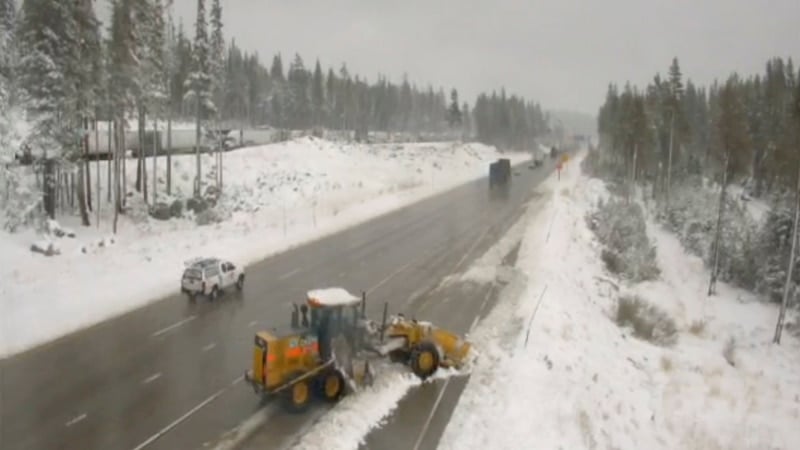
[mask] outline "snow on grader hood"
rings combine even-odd
[[[293,306],[290,327],[260,331],[255,334],[251,368],[246,371],[245,379],[257,393],[265,397],[280,396],[289,411],[303,412],[315,398],[330,402],[338,401],[345,393],[371,384],[375,375],[369,362],[386,358],[410,367],[413,373],[424,380],[434,374],[440,367],[460,369],[466,364],[471,352],[471,345],[456,334],[438,327],[429,322],[406,319],[403,315],[388,317],[388,303],[384,304],[382,321],[378,323],[366,317],[366,294],[356,296],[342,288],[335,287],[308,291],[305,304]]]

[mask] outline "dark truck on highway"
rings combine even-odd
[[[498,191],[504,194],[508,194],[511,181],[511,168],[510,159],[502,158],[490,164],[489,179],[490,192]]]

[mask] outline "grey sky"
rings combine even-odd
[[[295,52],[299,52],[309,67],[317,56],[325,67],[346,61],[352,72],[374,79],[379,72],[398,82],[404,72],[420,84],[457,88],[471,104],[478,92],[501,87],[540,102],[544,108],[562,108],[594,113],[603,100],[608,81],[646,83],[657,72],[665,73],[673,56],[678,56],[685,75],[703,84],[717,78],[724,79],[732,70],[747,75],[763,71],[766,60],[772,56],[792,57],[796,65],[800,60],[800,0],[535,0],[525,1],[503,0],[482,1],[460,0],[222,0],[226,39],[235,38],[241,48],[257,51],[268,63],[274,53],[282,52],[286,68]],[[175,0],[175,10],[192,36],[197,0]]]

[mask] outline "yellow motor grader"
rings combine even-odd
[[[289,411],[302,413],[316,398],[331,402],[337,401],[347,392],[372,383],[374,375],[369,362],[374,359],[388,357],[393,361],[405,364],[421,379],[426,379],[435,373],[439,367],[460,368],[465,362],[472,346],[453,333],[439,328],[428,322],[409,320],[401,315],[387,319],[388,304],[384,305],[383,319],[380,324],[366,318],[366,295],[362,294],[360,298],[341,288],[329,288],[309,291],[303,306],[294,305],[290,327],[256,332],[251,369],[246,370],[245,379],[261,397],[280,396]]]

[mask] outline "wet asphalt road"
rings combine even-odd
[[[227,293],[220,301],[191,303],[182,295],[171,296],[125,315],[0,362],[0,449],[180,449],[203,448],[259,410],[258,399],[240,378],[250,362],[252,335],[257,329],[288,324],[291,302],[303,302],[306,290],[335,284],[355,292],[368,291],[368,314],[378,318],[385,301],[392,312],[423,312],[438,300],[426,295],[445,275],[460,271],[487,249],[519,215],[534,186],[552,171],[553,163],[547,160],[545,166],[529,171],[525,165],[517,169],[510,197],[504,201],[490,201],[486,177],[339,233],[267,259],[247,268],[247,280],[243,293]],[[271,435],[266,448],[276,448],[289,441],[315,418],[273,416],[258,436]],[[181,269],[176,268],[176,287]]]

